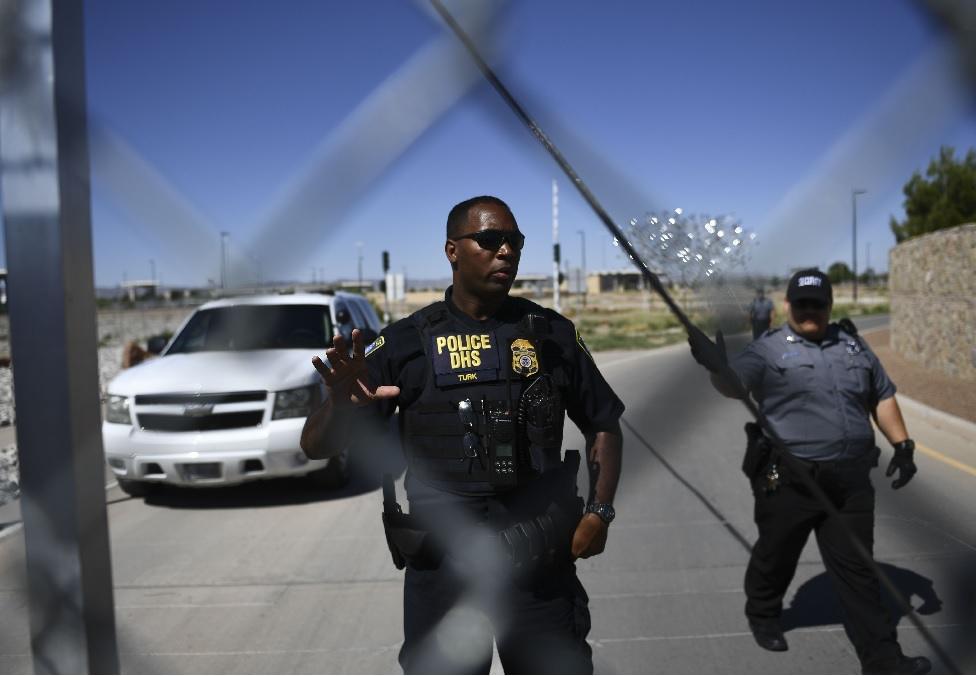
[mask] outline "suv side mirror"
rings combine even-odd
[[[343,308],[337,311],[336,318],[337,323],[341,325],[348,324],[351,320],[351,315],[348,309]]]
[[[159,355],[165,347],[168,341],[166,337],[161,335],[155,336],[148,339],[147,344],[147,351],[154,355]]]

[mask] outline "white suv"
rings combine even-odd
[[[160,339],[150,340],[150,349],[161,355],[125,371],[109,382],[103,433],[106,458],[122,489],[130,495],[144,495],[152,482],[196,486],[233,484],[263,478],[306,475],[323,487],[341,487],[348,478],[348,453],[323,461],[308,460],[298,445],[306,415],[321,402],[326,390],[311,363],[312,355],[322,355],[337,332],[349,338],[353,328],[360,328],[369,342],[377,335],[381,324],[369,303],[361,295],[337,293],[230,298],[204,304],[189,317],[166,346]]]

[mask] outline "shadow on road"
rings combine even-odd
[[[788,608],[783,609],[782,624],[784,630],[805,627],[844,623],[845,617],[838,597],[828,574],[824,572],[809,580],[798,588]],[[912,604],[917,614],[925,616],[939,613],[942,609],[942,602],[935,590],[932,580],[907,569],[879,562],[879,565],[904,597]],[[882,597],[893,621],[898,622],[905,614],[883,589]],[[914,606],[914,596],[922,600],[921,606]]]

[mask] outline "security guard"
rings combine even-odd
[[[351,356],[339,335],[327,353],[328,365],[312,360],[330,391],[326,403],[306,420],[301,447],[312,458],[329,457],[348,444],[354,431],[366,429],[365,420],[397,417],[397,428],[407,462],[406,488],[409,514],[398,505],[390,476],[384,479],[384,526],[395,565],[406,568],[404,595],[404,641],[398,660],[406,673],[486,673],[490,670],[493,637],[507,673],[592,673],[592,655],[586,638],[590,625],[587,596],[576,576],[573,560],[602,553],[614,512],[612,504],[619,476],[622,439],[618,422],[624,407],[599,372],[573,324],[558,313],[508,294],[517,273],[524,238],[508,206],[498,198],[483,195],[457,204],[448,215],[445,252],[453,271],[453,283],[443,299],[386,328],[367,348],[356,331]],[[579,452],[561,450],[565,412],[582,431],[587,441],[592,499],[585,506],[575,490]]]
[[[758,338],[770,328],[774,314],[774,306],[770,299],[765,297],[765,293],[763,288],[757,288],[755,297],[750,304],[749,309],[749,318],[752,330],[754,340]]]
[[[695,358],[713,372],[712,383],[726,396],[736,396],[736,378],[754,397],[771,426],[782,439],[798,467],[822,488],[846,523],[869,552],[873,550],[874,490],[868,474],[878,461],[871,416],[896,451],[886,474],[900,473],[892,485],[896,490],[908,483],[917,471],[913,461],[914,442],[909,438],[895,395],[895,386],[848,319],[838,324],[829,323],[833,297],[829,278],[817,269],[806,269],[793,274],[788,286],[785,307],[788,323],[768,331],[728,364],[721,339],[717,345],[697,331],[689,338]],[[872,568],[858,556],[841,526],[776,456],[775,448],[753,478],[756,523],[759,532],[745,576],[746,615],[757,644],[770,651],[785,651],[788,647],[779,622],[782,601],[810,531],[815,533],[824,563],[836,586],[848,620],[849,633],[865,673],[927,673],[931,666],[927,658],[903,656],[890,618],[882,605],[878,580]]]

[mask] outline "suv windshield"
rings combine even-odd
[[[332,329],[328,305],[241,305],[201,310],[195,313],[185,327],[179,334],[167,354],[207,351],[230,351],[276,349],[313,349],[326,347],[331,344]]]

